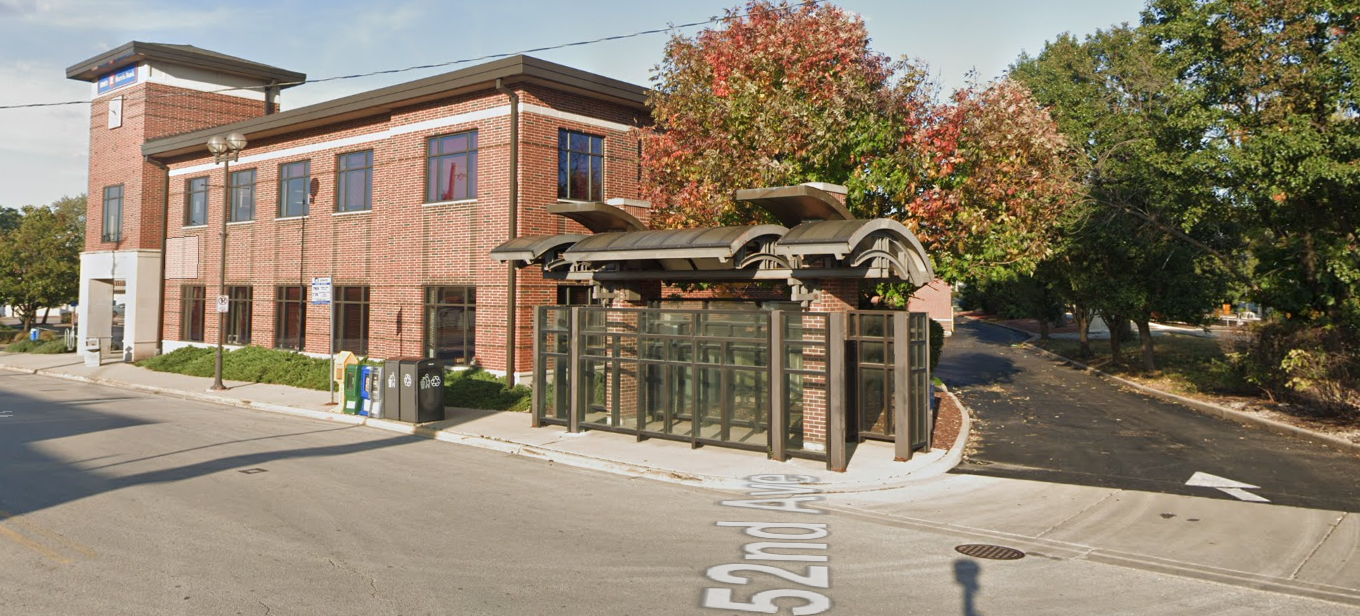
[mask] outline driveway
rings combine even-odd
[[[1276,504],[1355,512],[1360,511],[1360,457],[1318,444],[1200,415],[1185,407],[1143,395],[1013,345],[1025,339],[1024,335],[993,325],[967,319],[947,341],[936,374],[957,393],[975,417],[972,451],[954,472],[1083,485],[1222,498],[1235,498],[1217,489],[1184,485],[1197,471],[1261,487],[1253,492]]]

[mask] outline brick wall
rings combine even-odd
[[[954,330],[954,325],[952,299],[952,287],[945,281],[937,279],[915,291],[908,303],[908,310],[912,312],[927,312],[930,318],[940,323],[947,335],[952,334]]]
[[[161,223],[164,174],[160,169],[144,161],[140,147],[148,140],[225,124],[264,114],[263,102],[225,95],[202,92],[154,83],[141,83],[97,97],[91,104],[90,127],[90,151],[86,251],[150,248],[161,249]],[[123,184],[123,221],[121,242],[103,242],[104,187]],[[122,126],[109,129],[107,117],[110,101],[121,97],[123,101]]]
[[[253,222],[229,225],[227,285],[254,287],[253,344],[274,346],[274,287],[308,282],[313,277],[331,276],[337,286],[370,286],[369,353],[377,358],[424,354],[424,287],[442,284],[476,287],[475,353],[479,364],[496,371],[505,369],[507,269],[487,258],[491,249],[508,238],[509,116],[496,111],[508,107],[508,98],[493,89],[398,109],[382,116],[251,142],[232,171],[256,169],[256,216]],[[520,118],[520,188],[519,235],[538,235],[580,230],[578,225],[546,211],[557,200],[558,128],[567,128],[605,137],[605,197],[637,198],[637,141],[633,130],[522,111]],[[223,203],[223,171],[218,167],[171,177],[169,206],[170,236],[200,235],[202,265],[198,279],[172,282],[205,284],[210,298],[217,295],[219,237]],[[426,204],[426,143],[430,137],[476,129],[478,137],[477,199]],[[373,150],[372,210],[360,213],[335,213],[336,156],[366,149]],[[517,372],[527,372],[532,365],[532,307],[556,302],[557,280],[544,280],[537,268],[519,270],[517,289]],[[539,86],[521,89],[521,103],[591,117],[611,123],[634,125],[635,110]],[[305,219],[276,220],[280,164],[307,159],[320,188]],[[187,178],[209,177],[209,222],[204,228],[183,227]],[[305,351],[329,352],[328,307],[308,305]],[[387,131],[396,133],[366,143],[252,162],[250,157]],[[486,117],[434,129],[402,132],[409,125],[477,112]],[[165,315],[167,337],[178,336],[179,293],[169,285]],[[213,162],[206,152],[172,162],[171,169],[181,170]],[[216,341],[217,319],[210,319],[206,340]],[[630,213],[646,219],[646,208],[628,208]]]

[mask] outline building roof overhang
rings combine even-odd
[[[226,125],[149,141],[142,146],[143,155],[165,158],[201,153],[209,136],[238,131],[251,140],[280,136],[299,131],[350,121],[383,116],[399,108],[485,90],[493,90],[498,79],[505,85],[538,84],[587,96],[638,110],[640,119],[647,116],[646,100],[649,89],[532,57],[520,55],[474,66],[447,73]]]
[[[194,67],[256,79],[266,82],[277,82],[280,87],[292,87],[306,80],[306,74],[255,62],[189,45],[154,43],[133,41],[119,47],[68,67],[66,73],[68,79],[94,82],[111,72],[144,61],[157,61]]]

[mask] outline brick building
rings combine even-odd
[[[512,288],[506,266],[488,260],[488,252],[511,236],[511,208],[517,207],[516,235],[585,232],[574,222],[546,212],[550,203],[607,201],[646,221],[648,204],[639,201],[640,146],[633,129],[648,122],[645,88],[529,57],[519,56],[292,110],[279,111],[278,92],[305,79],[305,75],[188,46],[133,42],[67,69],[67,77],[92,83],[89,222],[81,279],[81,340],[99,339],[100,351],[138,359],[187,345],[217,343],[219,331],[216,300],[227,297],[226,336],[229,344],[285,348],[323,355],[336,347],[375,357],[437,356],[451,366],[477,364],[503,374],[513,305],[515,332],[514,372],[528,376],[533,306],[580,300],[580,287],[546,279],[531,267],[519,272]],[[207,140],[232,133],[246,137],[248,143],[228,170],[207,151]],[[314,276],[334,279],[334,321],[329,306],[310,305],[308,285]],[[225,289],[218,284],[224,216],[227,249]],[[126,288],[126,307],[114,302]]]

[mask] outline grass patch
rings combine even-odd
[[[299,353],[253,346],[249,346],[224,353],[223,364],[223,379],[281,385],[324,391],[329,389],[329,360],[313,358]],[[138,366],[155,371],[205,377],[213,377],[215,370],[215,349],[196,347],[183,347],[170,353],[156,356],[137,362]]]
[[[1229,355],[1237,344],[1234,340],[1174,334],[1163,334],[1153,338],[1157,370],[1150,372],[1142,370],[1141,344],[1136,340],[1121,345],[1122,360],[1116,363],[1111,358],[1108,340],[1092,340],[1091,347],[1095,357],[1079,360],[1080,345],[1078,340],[1058,339],[1035,341],[1036,345],[1069,358],[1076,359],[1108,373],[1132,379],[1179,393],[1240,396],[1256,396],[1260,391],[1249,384],[1235,367]]]
[[[528,387],[517,385],[512,388],[506,387],[504,379],[490,374],[479,368],[448,372],[445,382],[445,406],[521,412],[528,411],[531,403],[531,391]]]

